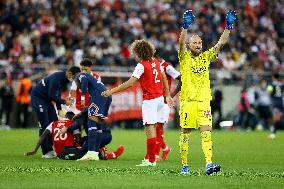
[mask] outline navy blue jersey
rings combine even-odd
[[[271,98],[273,106],[274,107],[278,107],[276,108],[282,109],[283,107],[283,98],[284,90],[284,86],[281,82],[277,81],[274,81],[271,85],[272,89]]]
[[[96,98],[98,100],[103,98],[105,98],[101,96],[101,93],[106,90],[106,88],[104,84],[100,81],[99,81],[91,75],[86,73],[81,73],[76,76],[76,79],[79,83],[79,88],[80,88],[82,92],[82,96],[85,96],[88,91],[90,95],[90,102],[94,102]]]
[[[42,99],[49,101],[53,101],[56,103],[57,109],[61,110],[61,104],[65,104],[65,102],[61,97],[61,95],[62,89],[66,88],[69,82],[65,74],[65,72],[61,71],[62,72],[57,72],[47,76],[37,83],[37,84],[32,90],[31,96],[36,96]]]

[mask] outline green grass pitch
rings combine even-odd
[[[189,154],[190,159],[191,175],[187,176],[179,175],[180,167],[178,145],[179,131],[166,131],[165,135],[167,143],[171,145],[172,151],[169,155],[166,161],[158,163],[157,167],[135,167],[141,161],[145,152],[145,133],[141,130],[113,130],[113,140],[107,149],[113,150],[120,144],[125,144],[125,152],[119,159],[115,160],[85,162],[67,161],[53,159],[51,160],[42,160],[39,151],[36,156],[28,157],[23,156],[24,152],[32,149],[37,139],[37,129],[32,129],[24,130],[19,129],[7,131],[0,131],[0,189],[19,188],[23,188],[27,189],[38,188],[59,189],[70,188],[117,188],[121,189],[134,188],[152,188],[156,189],[173,188],[234,188],[239,189],[250,188],[284,188],[284,132],[279,132],[276,139],[272,141],[267,139],[268,133],[262,132],[213,132],[213,139],[214,147],[213,154],[214,162],[222,164],[222,172],[207,177],[204,173],[205,162],[201,148],[200,134],[194,131],[191,136]]]

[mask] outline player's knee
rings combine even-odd
[[[187,134],[191,132],[191,129],[189,128],[181,128],[181,132],[185,134]]]
[[[200,132],[207,131],[212,131],[212,127],[208,125],[204,125],[200,127]]]

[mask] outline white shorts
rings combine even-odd
[[[163,117],[164,109],[164,97],[162,96],[157,98],[149,100],[143,100],[142,107],[142,111],[143,125],[151,124],[155,124],[161,121]]]
[[[163,109],[163,113],[162,113],[161,117],[158,118],[158,123],[168,123],[169,118],[170,114],[170,107],[168,106],[169,105],[164,103]]]

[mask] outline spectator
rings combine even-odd
[[[223,94],[221,90],[220,89],[216,89],[214,92],[212,102],[212,116],[213,118],[215,113],[219,114],[218,115],[218,119],[217,117],[216,120],[214,123],[213,128],[216,129],[220,129],[220,125],[219,125],[222,120],[222,108]]]
[[[82,57],[90,56],[95,58],[99,64],[104,65],[129,66],[133,64],[134,58],[129,56],[127,48],[136,38],[144,38],[150,40],[157,48],[165,59],[173,63],[177,62],[176,50],[178,33],[181,23],[176,21],[185,10],[189,8],[194,10],[197,20],[192,28],[194,33],[207,33],[203,38],[214,43],[225,25],[225,13],[228,8],[223,1],[201,1],[191,0],[186,2],[182,1],[152,1],[148,0],[126,1],[110,1],[106,0],[88,1],[84,0],[72,1],[46,1],[11,1],[1,6],[0,27],[1,38],[0,47],[0,56],[7,56],[7,52],[18,57],[22,51],[29,52],[30,47],[33,46],[33,62],[38,63],[44,58],[60,64],[68,64],[70,58],[66,62],[65,52],[74,50],[73,60],[78,63]],[[267,69],[280,69],[283,65],[283,26],[283,1],[253,1],[241,0],[236,2],[232,1],[229,7],[237,10],[239,19],[243,21],[236,27],[237,31],[233,33],[230,48],[226,48],[224,64],[229,69],[243,69],[239,65],[234,52],[233,57],[226,54],[233,49],[242,56],[241,62],[254,62],[260,60]],[[211,45],[204,42],[205,49]]]
[[[31,103],[30,94],[32,83],[31,78],[30,80],[25,72],[20,80],[19,86],[17,92],[16,99],[17,105],[16,122],[18,127],[26,128],[27,126],[29,115],[28,110]]]
[[[5,123],[4,126],[10,128],[10,115],[12,110],[14,97],[14,92],[11,83],[8,78],[7,78],[5,82],[6,83],[2,85],[0,89],[1,106],[0,113],[0,118],[3,124],[4,123]],[[3,122],[2,117],[4,112],[5,116],[5,122]]]

